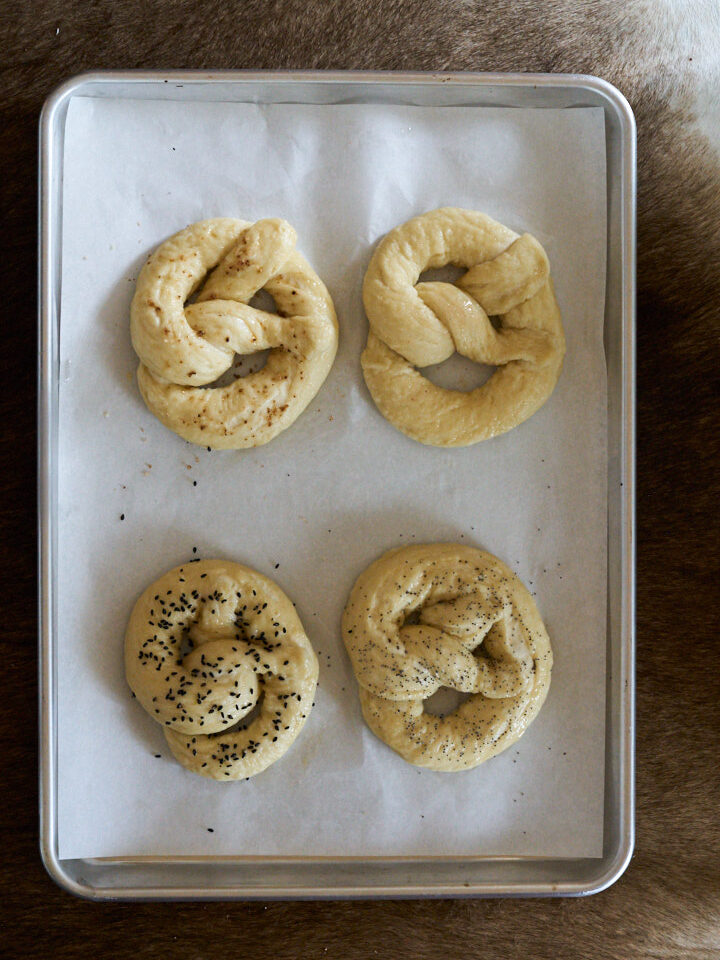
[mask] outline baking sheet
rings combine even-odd
[[[600,856],[603,821],[606,571],[606,385],[602,335],[605,264],[605,148],[602,109],[544,110],[159,102],[73,98],[66,123],[63,196],[58,553],[58,828],[60,857],[144,855],[467,855]],[[366,333],[359,288],[373,245],[384,232],[411,216],[446,202],[484,210],[515,229],[533,231],[549,252],[568,339],[567,363],[555,394],[535,417],[511,433],[467,450],[437,451],[407,440],[380,417],[363,387],[358,360]],[[151,248],[189,221],[217,215],[284,216],[297,227],[301,247],[332,290],[340,320],[341,343],[337,361],[320,395],[292,429],[256,451],[213,453],[187,445],[152,419],[137,394],[127,312],[139,266]],[[365,730],[339,634],[340,613],[355,576],[383,550],[407,541],[458,539],[490,550],[512,565],[535,593],[553,641],[556,663],[550,695],[541,715],[515,748],[475,770],[453,776],[414,770]],[[293,599],[321,660],[321,680],[315,710],[292,752],[262,776],[240,784],[217,784],[189,775],[170,759],[161,729],[132,701],[122,674],[122,635],[135,596],[156,576],[193,555],[232,557],[274,577]],[[468,365],[456,364],[436,375],[447,384],[472,385]]]

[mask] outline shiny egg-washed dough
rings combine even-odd
[[[364,377],[376,405],[385,418],[408,436],[425,444],[450,447],[468,445],[506,432],[532,416],[551,395],[559,376],[565,350],[563,329],[544,250],[535,237],[519,235],[482,213],[455,208],[442,208],[414,218],[390,231],[378,245],[367,270],[363,287],[363,299],[371,330],[361,360]],[[444,389],[431,383],[418,369],[447,360],[455,351],[477,362],[498,367],[488,382],[469,392]],[[421,272],[451,264],[467,270],[455,283],[418,281]]]
[[[538,713],[548,693],[553,659],[549,638],[532,597],[512,571],[493,555],[470,547],[445,542],[400,548],[387,552],[363,572],[354,585],[343,615],[343,637],[360,689],[360,700],[365,721],[376,735],[411,764],[440,771],[458,771],[472,768],[509,747],[521,736]],[[471,696],[443,718],[425,712],[423,702],[444,686]]]
[[[127,681],[140,704],[162,727],[173,755],[188,770],[223,782],[257,775],[283,756],[300,732],[310,712],[318,678],[318,661],[291,601],[273,581],[246,566],[223,560],[192,561],[168,572],[144,591],[133,608],[125,639],[125,664]],[[257,707],[256,714],[241,729],[235,726]]]
[[[252,223],[226,217],[196,222],[165,241],[149,258],[139,275],[131,309],[131,333],[133,346],[140,359],[138,385],[147,406],[163,424],[188,441],[218,449],[254,447],[267,442],[294,422],[319,390],[332,365],[337,350],[338,326],[333,303],[324,284],[295,248],[296,233],[285,220],[267,219]],[[207,387],[231,368],[236,354],[250,354],[270,348],[266,367],[224,386]],[[262,288],[275,299],[277,314],[254,308],[247,303]]]

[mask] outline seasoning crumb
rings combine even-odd
[[[214,831],[214,829],[212,828],[207,828],[207,832],[213,833]]]
[[[160,754],[155,754],[154,757],[157,758],[161,758],[162,755]]]
[[[125,515],[123,512],[120,516],[120,520],[123,521],[125,519]]]

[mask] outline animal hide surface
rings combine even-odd
[[[0,705],[7,798],[3,840],[4,861],[14,869],[0,908],[9,918],[2,948],[6,957],[184,957],[316,958],[578,958],[618,960],[720,957],[720,852],[718,750],[720,731],[718,548],[718,339],[720,323],[720,7],[715,0],[382,0],[247,2],[148,0],[5,0],[0,6],[3,91],[0,154],[3,174],[2,219],[6,243],[4,379],[2,467],[8,574],[2,647],[7,681]],[[594,73],[616,85],[630,101],[638,122],[638,776],[637,848],[626,875],[608,891],[587,900],[89,906],[57,890],[41,869],[37,849],[34,611],[34,499],[30,437],[33,433],[36,125],[41,102],[60,81],[87,69],[178,68],[326,68]]]

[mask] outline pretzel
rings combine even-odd
[[[509,568],[489,553],[457,544],[437,543],[390,550],[359,575],[343,614],[343,638],[359,684],[362,713],[372,732],[410,763],[440,771],[457,771],[474,767],[509,747],[522,735],[539,711],[548,692],[553,658],[549,638],[531,595]],[[445,717],[425,713],[423,702],[444,686],[471,696]]]
[[[153,719],[163,725],[172,754],[187,770],[218,780],[236,780],[256,775],[281,758],[299,734],[312,708],[319,663],[290,600],[274,582],[246,566],[223,560],[192,561],[168,572],[144,591],[132,611],[125,638],[126,678],[136,698]],[[253,710],[257,715],[237,726]]]
[[[389,232],[376,249],[364,279],[363,300],[371,328],[361,362],[365,380],[375,403],[385,418],[411,438],[436,446],[464,446],[504,433],[533,415],[551,395],[560,373],[565,347],[561,319],[549,273],[549,263],[542,247],[529,233],[520,236],[482,213],[444,207],[417,217]],[[498,367],[488,382],[469,392],[443,389],[431,383],[416,369],[443,362],[456,351],[475,361]],[[422,271],[452,263],[468,271],[455,283],[417,282]]]
[[[296,233],[287,222],[275,218],[254,222],[222,218],[195,223],[166,240],[149,258],[139,275],[131,309],[132,344],[140,360],[137,379],[145,403],[163,424],[188,441],[218,449],[252,447],[266,443],[296,420],[318,391],[332,366],[337,347],[337,321],[332,301],[324,284],[295,248]],[[206,387],[231,368],[236,353],[249,354],[271,348],[265,368],[222,387]],[[248,301],[263,288],[274,298],[277,315],[249,306]],[[187,301],[196,292],[195,303]]]

